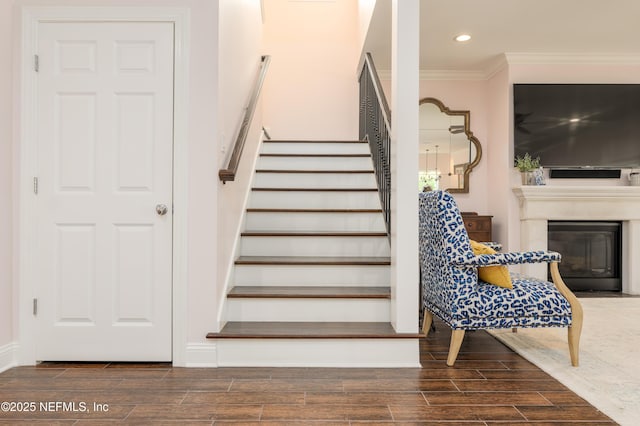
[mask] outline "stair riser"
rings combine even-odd
[[[380,209],[380,201],[377,192],[337,192],[311,191],[307,192],[303,191],[252,191],[249,202],[249,207],[254,208],[282,208],[315,209],[323,208],[342,209]]]
[[[419,368],[419,339],[233,339],[218,339],[216,344],[217,366],[222,367],[246,367],[250,366],[261,367],[329,367],[336,368],[340,367],[363,368]]]
[[[310,231],[310,230],[323,231],[362,231],[385,232],[386,230],[383,217],[381,213],[294,213],[290,212],[284,213],[279,212],[275,213],[269,212],[248,212],[246,216],[246,229],[253,230],[275,230]]]
[[[386,236],[380,237],[257,237],[243,236],[241,240],[241,255],[246,256],[390,256],[389,244]]]
[[[228,299],[228,321],[267,321],[290,322],[306,321],[315,322],[390,322],[390,304],[388,299],[260,299],[234,299]]]
[[[261,149],[261,153],[284,153],[288,154],[292,153],[299,154],[370,154],[370,149],[368,143],[324,143],[302,142],[272,142],[264,141]]]
[[[256,172],[253,185],[254,187],[275,188],[377,188],[374,173],[271,173]]]
[[[259,157],[257,164],[256,169],[281,170],[330,170],[334,171],[357,170],[373,170],[372,161],[370,157]]]
[[[390,267],[385,265],[347,266],[314,266],[292,265],[235,265],[235,285],[240,286],[244,285],[255,286],[388,286],[390,281]]]

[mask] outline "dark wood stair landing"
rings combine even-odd
[[[206,337],[213,339],[229,338],[252,339],[369,339],[420,338],[425,336],[419,333],[396,333],[391,324],[384,322],[228,322],[219,333],[208,333]]]

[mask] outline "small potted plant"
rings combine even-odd
[[[515,165],[521,173],[522,181],[522,185],[532,185],[536,183],[534,178],[533,171],[540,168],[540,157],[533,159],[529,153],[526,153],[523,157],[517,156],[515,160]]]

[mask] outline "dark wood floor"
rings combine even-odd
[[[0,401],[13,401],[28,410],[24,403],[35,402],[35,412],[0,412],[0,424],[32,423],[39,424],[111,424],[123,422],[137,424],[284,424],[345,425],[361,423],[374,424],[513,425],[526,424],[549,425],[587,424],[592,425],[615,424],[611,420],[549,376],[482,331],[467,333],[455,368],[448,368],[445,363],[450,332],[441,323],[437,323],[437,331],[421,342],[421,368],[407,369],[218,368],[214,369],[172,368],[169,364],[65,363],[44,363],[34,367],[18,367],[0,374]],[[49,411],[43,411],[40,401]]]

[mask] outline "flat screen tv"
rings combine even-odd
[[[514,102],[514,151],[516,156],[522,156],[527,152],[533,157],[540,157],[541,166],[552,168],[640,168],[640,84],[514,84],[513,96]]]

